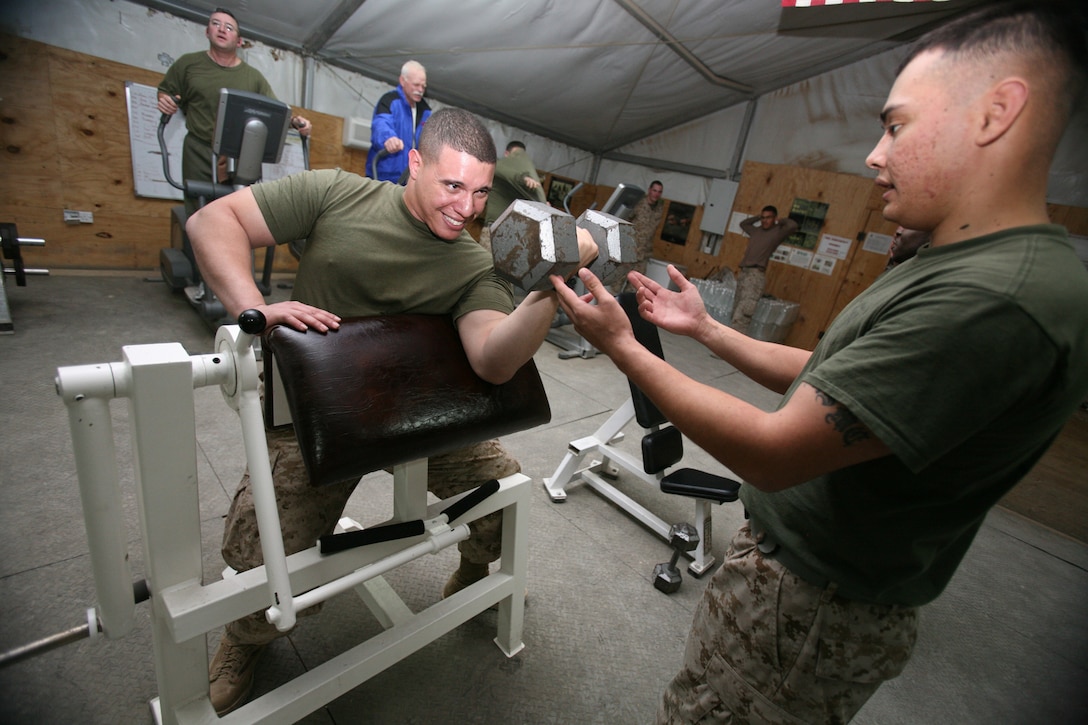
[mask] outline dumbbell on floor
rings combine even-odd
[[[548,290],[552,288],[550,276],[554,274],[567,278],[579,267],[577,228],[588,230],[598,246],[599,255],[589,268],[606,286],[623,278],[637,261],[637,249],[631,224],[617,217],[589,209],[576,219],[546,203],[516,200],[500,215],[491,227],[491,243],[496,272],[524,291]]]
[[[659,590],[667,594],[677,591],[681,585],[682,577],[677,565],[681,555],[694,550],[700,544],[700,538],[696,529],[690,523],[682,522],[673,525],[670,529],[669,536],[669,544],[674,549],[670,562],[657,564],[654,569],[653,585]]]

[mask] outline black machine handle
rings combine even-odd
[[[422,519],[393,523],[361,530],[322,536],[318,542],[320,554],[330,554],[361,546],[389,541],[425,534],[425,526]],[[493,478],[442,511],[451,523],[482,501],[499,490],[499,482]]]

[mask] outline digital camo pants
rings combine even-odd
[[[765,270],[755,267],[745,267],[740,269],[738,274],[734,310],[732,320],[732,326],[739,331],[746,334],[750,325],[752,316],[765,287]]]
[[[332,532],[358,482],[354,480],[318,487],[310,485],[297,440],[291,428],[266,432],[285,552],[288,556],[313,546],[319,538]],[[430,458],[428,462],[428,489],[441,500],[475,487],[491,479],[503,478],[520,470],[519,463],[507,453],[498,440],[489,440],[446,454]],[[244,571],[263,564],[263,559],[249,479],[247,471],[238,487],[227,517],[222,544],[222,555],[227,564],[237,571]],[[462,558],[473,563],[490,563],[501,556],[501,512],[495,512],[470,523],[470,537],[458,544]],[[228,624],[228,632],[235,641],[250,644],[262,644],[282,635],[266,619],[262,611]],[[315,613],[317,607],[299,614]]]
[[[823,589],[804,582],[772,558],[759,553],[747,524],[735,536],[721,568],[713,576],[696,611],[680,671],[666,688],[657,723],[772,723],[790,725],[806,723],[847,723],[883,682],[898,675],[910,657],[916,637],[917,608],[865,604],[835,596],[833,584]]]

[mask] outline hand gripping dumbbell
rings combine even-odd
[[[671,594],[679,589],[682,579],[681,573],[677,566],[678,560],[683,553],[692,551],[700,544],[700,538],[696,529],[690,523],[683,522],[672,525],[669,532],[669,544],[673,549],[673,553],[669,562],[657,564],[654,569],[653,585],[659,590],[667,594]]]
[[[570,215],[541,202],[516,200],[498,217],[491,227],[491,244],[496,272],[526,292],[552,289],[551,275],[556,274],[566,279],[579,267],[577,228],[587,229],[598,246],[599,254],[589,268],[606,286],[623,278],[637,261],[637,249],[631,224],[617,217],[589,209],[575,220]]]

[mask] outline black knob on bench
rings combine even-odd
[[[251,335],[257,335],[263,332],[266,326],[266,319],[263,313],[255,309],[249,309],[242,312],[238,318],[238,324],[243,331]]]

